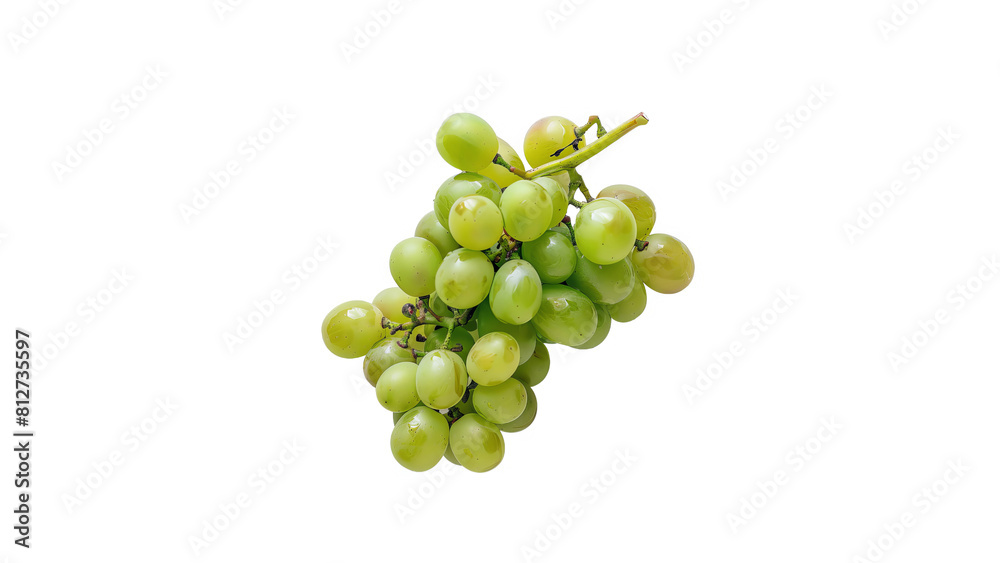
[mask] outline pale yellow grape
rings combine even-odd
[[[438,249],[442,256],[453,250],[461,247],[449,233],[446,227],[441,224],[438,220],[435,212],[431,211],[426,214],[418,223],[415,229],[415,236],[426,239],[433,243]]]
[[[552,219],[548,227],[551,228],[559,225],[567,214],[569,205],[567,192],[566,188],[555,179],[551,177],[543,177],[533,180],[538,184],[543,187],[552,201],[553,207]]]
[[[626,205],[633,214],[637,225],[637,239],[644,240],[652,231],[656,218],[655,207],[650,197],[640,189],[629,185],[619,184],[606,187],[598,193],[597,198],[607,197],[617,199]]]
[[[380,404],[389,411],[396,412],[404,412],[416,406],[420,401],[416,389],[416,374],[418,367],[415,363],[399,363],[387,368],[376,384],[376,396]]]
[[[490,165],[478,172],[478,173],[491,179],[497,183],[500,188],[504,188],[516,181],[520,179],[520,177],[510,172],[508,169],[497,164],[491,163]],[[498,138],[499,145],[498,152],[505,162],[521,170],[525,169],[523,162],[514,149],[502,139]]]
[[[435,409],[445,409],[455,405],[462,399],[469,381],[464,362],[456,353],[439,349],[430,351],[419,362],[416,374],[416,387],[420,401],[426,405]]]
[[[534,240],[541,236],[550,226],[553,209],[552,201],[547,192],[541,185],[529,180],[519,180],[506,188],[501,197],[500,207],[504,222],[504,228],[508,234],[517,240],[525,242]]]
[[[503,424],[511,422],[518,418],[523,412],[527,402],[527,394],[524,386],[519,380],[511,378],[495,386],[482,386],[476,388],[473,398],[473,403],[476,410],[484,419],[495,424]]]
[[[390,271],[398,287],[407,294],[421,296],[429,295],[434,289],[435,274],[442,261],[441,254],[435,245],[424,238],[412,237],[402,241],[395,246],[390,254]]]
[[[615,263],[627,257],[635,245],[637,230],[635,219],[625,203],[612,198],[600,198],[585,204],[576,216],[575,229],[577,246],[583,255],[596,264],[603,265]]]
[[[425,406],[419,406],[406,412],[394,426],[390,439],[390,447],[394,457],[400,465],[412,471],[427,471],[436,465],[442,458],[448,446],[450,431],[448,423],[443,415]]]
[[[458,309],[465,309],[474,307],[488,297],[494,277],[493,263],[481,252],[463,248],[450,252],[444,259],[436,274],[435,287],[437,296],[448,306]]]
[[[577,150],[571,146],[562,151],[557,157],[554,153],[570,145],[575,139],[575,124],[564,117],[550,116],[536,121],[527,131],[524,142],[524,152],[525,158],[532,167],[538,167],[552,161],[567,157]],[[585,140],[581,138],[578,148],[583,148],[586,144]]]
[[[398,345],[399,339],[395,337],[389,337],[378,342],[365,354],[363,364],[363,371],[366,379],[372,386],[376,386],[379,378],[390,366],[400,363],[411,363],[417,365],[410,350],[402,348]],[[415,344],[415,339],[411,338],[410,345]]]
[[[439,153],[447,163],[461,170],[468,171],[481,170],[493,161],[499,147],[498,139],[493,129],[485,120],[471,113],[456,113],[445,119],[438,131],[436,138],[436,143]]]
[[[491,332],[481,337],[470,350],[467,361],[467,367],[470,378],[478,384],[484,386],[491,386],[499,384],[511,377],[516,369],[520,362],[520,351],[518,343],[511,335],[501,332]]]
[[[385,330],[382,326],[382,312],[372,304],[364,301],[350,301],[337,306],[331,310],[323,320],[321,330],[324,343],[331,352],[342,358],[358,358],[363,356],[378,342],[385,336]]]
[[[456,460],[464,467],[475,472],[486,472],[497,466],[503,460],[505,448],[502,434],[496,425],[487,421],[477,414],[467,414],[458,419],[452,426],[448,443]]]
[[[646,239],[649,243],[646,249],[640,251],[636,249],[632,254],[631,259],[642,282],[651,289],[660,293],[670,294],[679,292],[689,285],[693,277],[695,266],[691,252],[684,243],[674,237],[664,234],[652,234]]]
[[[504,227],[503,217],[499,208],[490,200],[482,196],[464,196],[455,202],[450,211],[449,220],[449,231],[458,243],[467,249],[482,251],[495,245],[503,233]]]

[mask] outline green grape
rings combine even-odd
[[[509,334],[502,332],[491,332],[481,337],[475,344],[469,352],[467,366],[469,377],[479,385],[484,386],[491,386],[499,384],[511,377],[519,364],[520,358],[520,352],[518,342]]]
[[[572,236],[569,229],[568,225],[564,223],[556,226],[550,229],[551,232],[555,232],[562,235],[566,237],[567,239],[572,241]]]
[[[462,248],[451,252],[445,257],[437,272],[435,282],[435,288],[437,295],[446,305],[458,309],[466,309],[476,306],[489,296],[490,290],[494,277],[493,263],[481,252]]]
[[[465,248],[478,251],[485,250],[497,243],[503,233],[504,228],[503,217],[499,208],[489,199],[482,196],[473,195],[459,198],[452,207],[449,217],[449,230],[454,238]]]
[[[527,386],[532,387],[542,382],[545,378],[549,370],[551,361],[546,345],[540,342],[536,344],[535,349],[530,359],[526,362],[520,365],[514,373],[512,377],[522,382]]]
[[[394,426],[390,440],[391,451],[396,461],[406,469],[419,472],[429,470],[441,460],[448,445],[450,432],[448,423],[443,415],[425,406],[418,406],[404,414]]]
[[[405,304],[414,304],[416,299],[397,287],[390,287],[378,293],[372,301],[373,305],[381,311],[383,315],[393,322],[400,323],[410,321],[402,312],[402,309]]]
[[[537,399],[535,393],[529,386],[525,388],[527,397],[524,410],[518,418],[511,422],[497,426],[503,432],[518,432],[527,428],[534,421],[537,411]]]
[[[542,304],[538,312],[531,322],[538,334],[554,342],[568,346],[575,346],[587,342],[594,334],[597,328],[598,316],[594,304],[580,291],[567,286],[544,284]]]
[[[562,117],[553,116],[540,119],[531,126],[526,134],[524,142],[524,155],[530,166],[537,168],[542,165],[568,156],[577,150],[570,146],[576,138],[575,133],[575,125],[569,120]],[[586,144],[585,140],[581,139],[577,148],[583,148]],[[552,156],[561,149],[565,149],[557,156]]]
[[[640,279],[636,279],[631,292],[625,299],[608,307],[609,313],[612,319],[618,322],[625,323],[632,321],[639,317],[645,309],[647,301],[646,288],[645,284]]]
[[[390,255],[390,271],[399,288],[409,295],[423,296],[433,292],[435,275],[442,261],[441,255],[437,248],[428,240],[416,236],[402,241],[395,246]]]
[[[523,260],[511,260],[503,264],[495,274],[489,294],[490,308],[498,319],[503,322],[514,325],[520,325],[528,322],[536,313],[541,303],[541,281],[531,264]]]
[[[490,163],[490,165],[478,172],[478,173],[491,179],[497,183],[500,188],[504,188],[516,181],[520,179],[520,177],[512,173],[508,169],[497,164]],[[525,169],[523,162],[514,149],[502,139],[498,139],[499,144],[498,153],[505,162],[521,170]]]
[[[636,222],[631,212],[625,204],[615,199],[601,198],[585,204],[576,217],[575,229],[577,245],[582,254],[595,263],[603,265],[617,262],[627,257],[634,247],[636,239]]]
[[[550,227],[551,218],[553,214],[553,205],[548,193],[541,185],[529,180],[519,180],[506,188],[501,197],[500,208],[504,222],[504,228],[510,236],[520,241],[529,241],[537,239]]]
[[[457,113],[446,118],[437,133],[436,142],[438,152],[447,163],[456,168],[467,171],[481,170],[491,163],[498,151],[499,145],[497,137],[493,129],[485,120],[471,113]]]
[[[465,364],[457,354],[446,350],[431,350],[419,362],[416,377],[416,387],[420,401],[433,409],[444,409],[452,407],[461,400],[467,387],[468,379]]]
[[[464,327],[455,327],[452,331],[451,338],[448,347],[449,350],[457,345],[462,345],[462,352],[456,352],[463,361],[466,361],[468,354],[475,342],[470,333]],[[424,344],[424,349],[428,351],[436,349],[440,349],[447,335],[448,330],[442,327],[433,331],[427,336],[427,340]]]
[[[522,414],[526,405],[527,395],[524,385],[518,380],[512,378],[493,386],[481,386],[476,388],[473,400],[474,406],[478,414],[486,420],[495,424],[502,424],[512,422]]]
[[[452,316],[452,313],[446,304],[437,296],[436,291],[430,295],[429,303],[427,305],[434,313],[441,317]]]
[[[634,267],[630,260],[626,259],[607,265],[598,265],[580,254],[574,273],[566,280],[566,284],[579,290],[596,304],[613,304],[621,301],[629,295],[636,282]]]
[[[611,327],[611,318],[606,306],[600,305],[596,305],[596,309],[598,317],[598,323],[594,335],[584,343],[573,347],[581,350],[594,348],[602,343],[608,335]]]
[[[374,388],[383,373],[391,366],[401,363],[416,363],[410,350],[402,348],[398,345],[399,339],[395,337],[388,337],[375,344],[365,355],[363,363],[363,371],[366,379]]]
[[[563,235],[555,230],[549,230],[536,240],[521,244],[521,257],[531,264],[543,283],[554,284],[563,282],[570,277],[577,265],[578,257],[577,252],[568,236]]]
[[[632,253],[631,260],[635,266],[639,277],[646,286],[655,291],[666,294],[676,293],[687,287],[691,282],[695,268],[693,257],[685,244],[672,236],[663,234],[652,234],[646,239],[649,243],[648,247],[641,252],[637,250]]]
[[[491,200],[495,205],[499,206],[501,194],[499,186],[491,179],[476,173],[460,173],[446,180],[438,189],[434,201],[434,209],[435,217],[442,226],[450,232],[449,219],[451,208],[458,199],[471,195],[479,195]]]
[[[385,330],[381,325],[383,315],[379,309],[370,303],[363,301],[350,301],[337,306],[328,313],[324,319],[321,327],[322,337],[327,348],[336,355],[343,358],[358,358],[364,356],[374,345],[385,337]]]
[[[544,189],[551,199],[553,206],[552,220],[548,226],[550,228],[558,226],[567,213],[569,205],[567,191],[557,180],[551,177],[544,177],[533,180]]]
[[[498,320],[490,308],[488,301],[477,307],[475,316],[479,338],[493,332],[502,332],[514,337],[518,344],[520,353],[519,364],[528,361],[536,345],[537,339],[536,329],[529,322],[522,325],[511,325]]]
[[[620,184],[606,187],[598,193],[597,198],[614,198],[625,204],[633,214],[637,227],[637,239],[644,240],[652,231],[656,218],[655,206],[650,197],[640,189],[629,185]]]
[[[504,440],[502,434],[496,425],[487,421],[477,414],[466,414],[453,423],[451,427],[449,443],[456,460],[464,467],[475,472],[485,472],[494,468],[502,461],[504,454]]]
[[[416,389],[416,374],[418,367],[416,363],[398,363],[385,370],[376,385],[376,396],[381,405],[392,412],[405,412],[416,406],[420,401]]]
[[[427,212],[418,223],[415,230],[415,236],[426,239],[432,243],[439,251],[442,256],[453,250],[462,247],[454,239],[448,231],[438,220],[435,212]]]

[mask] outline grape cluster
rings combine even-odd
[[[397,461],[408,470],[427,471],[444,458],[475,472],[485,472],[499,465],[504,455],[504,432],[519,432],[535,419],[537,404],[533,388],[545,379],[551,363],[547,345],[557,344],[590,350],[604,341],[614,322],[634,321],[645,310],[648,288],[660,293],[677,293],[689,284],[695,271],[692,256],[684,243],[669,235],[652,233],[657,213],[649,196],[633,185],[608,186],[593,198],[575,167],[647,120],[643,115],[608,133],[595,116],[582,128],[561,117],[543,118],[530,127],[524,142],[524,156],[533,169],[527,171],[518,153],[478,116],[461,112],[446,118],[437,135],[437,149],[444,160],[461,172],[446,180],[435,193],[433,208],[417,224],[414,237],[398,242],[389,256],[389,269],[397,286],[380,291],[372,302],[350,301],[331,310],[322,323],[322,336],[328,349],[341,358],[364,358],[363,370],[381,406],[394,414],[389,448]],[[598,139],[588,147],[585,134],[596,123]],[[573,220],[566,214],[570,207],[579,208]]]

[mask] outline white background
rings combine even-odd
[[[0,180],[3,354],[13,355],[14,327],[30,329],[38,359],[32,383],[32,549],[13,545],[14,453],[3,456],[5,553],[11,561],[107,560],[482,561],[855,561],[879,555],[886,561],[986,561],[998,558],[997,348],[1000,283],[982,264],[997,255],[1000,54],[996,2],[916,0],[649,2],[401,2],[385,24],[388,2],[245,2],[222,14],[214,2],[69,2],[49,18],[35,0],[9,0],[2,6]],[[554,350],[550,377],[538,387],[539,414],[532,428],[508,437],[506,458],[496,470],[480,476],[443,464],[422,475],[396,465],[387,446],[392,422],[361,377],[361,361],[334,358],[320,342],[319,321],[338,302],[371,298],[389,284],[388,251],[411,231],[451,169],[435,154],[423,159],[418,148],[455,109],[475,111],[518,149],[528,125],[544,115],[601,116],[609,128],[643,110],[651,122],[579,169],[593,188],[624,182],[642,187],[658,203],[657,231],[686,241],[698,263],[693,285],[678,295],[651,294],[646,313],[591,352]],[[242,344],[231,350],[223,339],[278,290],[282,300]],[[204,201],[205,186],[234,159],[241,171]],[[214,520],[227,526],[197,554],[191,543]],[[740,165],[753,172],[735,193],[719,191]],[[271,142],[251,160],[241,145],[257,134]],[[88,154],[71,170],[54,170],[80,144]],[[105,118],[113,128],[89,151],[86,138]],[[275,111],[292,114],[283,130],[263,132]],[[745,162],[769,141],[774,151],[761,166]],[[232,520],[220,509],[244,494],[246,504]],[[316,254],[318,268],[294,281],[294,271]],[[9,372],[4,410],[13,420],[13,373]],[[268,484],[250,477],[262,467],[281,473]],[[862,207],[877,216],[851,236]],[[781,291],[791,292],[791,307],[771,308]],[[896,540],[884,533],[902,520],[911,523]],[[958,137],[932,150],[940,130]],[[197,203],[202,210],[186,219],[180,207]],[[958,285],[980,289],[969,299],[956,292]],[[784,116],[799,111],[798,129]],[[922,170],[913,157],[935,161]]]

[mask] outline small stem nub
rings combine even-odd
[[[648,247],[649,243],[648,241],[640,240],[637,239],[635,242],[635,246],[636,250],[640,252],[644,250]]]

